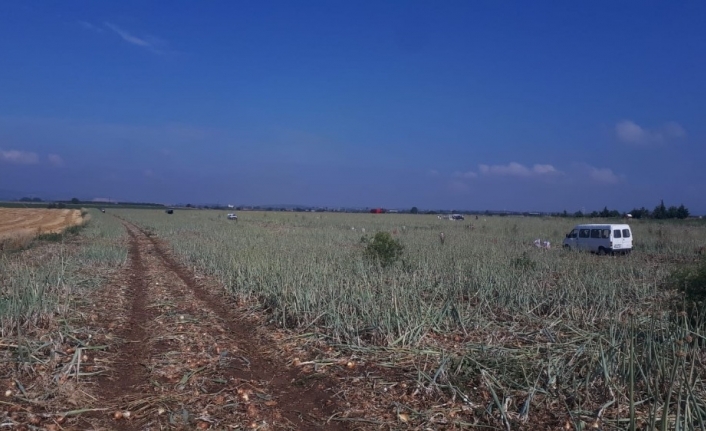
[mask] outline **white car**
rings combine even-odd
[[[600,255],[620,253],[626,254],[631,252],[633,245],[632,233],[629,225],[625,224],[583,224],[575,226],[571,232],[567,234],[563,242],[563,247],[576,250],[589,251]]]
[[[237,215],[233,213],[229,213],[228,215],[227,213],[227,218],[230,220],[236,220],[238,219]]]

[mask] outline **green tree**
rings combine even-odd
[[[650,215],[650,211],[643,207],[639,208],[636,208],[629,212],[635,219],[648,218]]]
[[[689,217],[690,213],[688,209],[682,204],[678,207],[676,214],[676,217],[680,219],[685,219]]]
[[[410,211],[411,214],[418,214],[419,211],[417,207],[415,206],[416,207],[412,207]]]
[[[665,205],[664,204],[663,200],[661,200],[660,205],[656,206],[652,213],[653,218],[658,219],[663,219],[667,218],[667,209]]]
[[[71,203],[74,204],[79,204],[80,202],[80,200],[79,199],[74,197],[74,198],[71,199]]]
[[[579,210],[574,213],[574,217],[579,218],[580,218],[584,217],[584,213],[583,212]]]
[[[677,216],[678,208],[675,206],[670,206],[667,210],[667,217],[665,218],[672,219],[677,218]]]

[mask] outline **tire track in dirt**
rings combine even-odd
[[[154,317],[148,311],[146,307],[148,293],[148,289],[144,282],[145,276],[145,268],[143,264],[138,240],[134,232],[127,230],[130,237],[131,276],[129,288],[127,292],[132,299],[127,331],[124,337],[126,344],[122,350],[121,361],[117,363],[116,372],[122,377],[112,385],[116,393],[128,392],[132,390],[146,379],[147,375],[141,363],[148,355],[143,342],[145,338],[144,327],[148,320]]]
[[[333,394],[340,390],[334,379],[288,367],[285,358],[278,356],[275,342],[263,336],[220,295],[213,293],[169,253],[167,244],[123,219],[129,238],[129,264],[106,290],[96,311],[105,316],[102,327],[121,340],[95,361],[111,364],[109,373],[96,379],[96,401],[91,405],[102,410],[85,415],[81,421],[84,428],[137,430],[150,429],[192,429],[331,430],[349,430],[347,423],[329,419],[338,412]],[[123,415],[118,420],[112,416],[118,411]]]
[[[149,374],[144,365],[152,353],[145,342],[146,336],[145,327],[149,321],[155,318],[155,313],[147,307],[150,295],[149,288],[146,282],[146,269],[143,259],[138,234],[134,230],[126,227],[129,238],[129,250],[130,264],[127,270],[129,275],[127,288],[124,293],[125,298],[131,302],[127,308],[126,325],[117,333],[124,343],[120,348],[116,357],[113,362],[112,378],[105,377],[99,378],[97,382],[102,399],[111,410],[122,411],[130,400],[146,392],[144,385],[148,382]],[[118,428],[128,430],[138,430],[138,423],[124,422]]]
[[[168,269],[180,279],[196,299],[215,315],[228,338],[235,343],[234,349],[238,349],[242,359],[247,365],[243,368],[231,367],[226,373],[229,378],[251,387],[263,397],[272,397],[259,408],[267,410],[270,406],[271,413],[263,412],[275,427],[303,430],[313,429],[341,430],[348,429],[345,423],[326,420],[336,413],[336,405],[332,394],[338,391],[337,384],[326,379],[316,379],[287,367],[284,360],[273,358],[265,345],[269,342],[259,339],[254,329],[243,319],[238,317],[231,307],[222,298],[210,292],[198,282],[193,274],[175,260],[162,242],[137,226],[134,227],[150,241],[154,251]],[[259,416],[249,409],[248,416]],[[208,332],[214,328],[201,328]],[[280,415],[284,422],[278,424]]]

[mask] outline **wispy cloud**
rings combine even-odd
[[[47,157],[49,162],[51,165],[59,167],[64,165],[64,162],[62,157],[58,155],[54,154],[49,154]]]
[[[78,21],[78,24],[82,26],[84,29],[93,31],[99,33],[104,33],[103,29],[88,22],[84,21]]]
[[[619,182],[621,178],[617,175],[609,168],[603,168],[589,167],[588,175],[590,179],[594,182],[602,184],[614,184]]]
[[[620,141],[630,144],[640,145],[659,144],[667,141],[685,137],[687,133],[682,126],[675,122],[669,122],[655,130],[649,130],[644,128],[632,121],[628,120],[622,120],[616,124],[615,129],[616,135]]]
[[[511,162],[506,165],[487,165],[483,164],[479,165],[479,173],[483,175],[513,176],[520,177],[526,177],[548,175],[561,173],[553,165],[547,164],[534,164],[531,168],[516,162]]]
[[[478,174],[472,171],[467,171],[469,172],[456,172],[454,173],[454,177],[464,179],[468,179],[475,178],[479,175]]]
[[[28,152],[17,150],[4,150],[0,149],[0,162],[3,162],[15,164],[36,164],[39,162],[39,158],[37,154],[33,152]]]
[[[602,185],[608,185],[620,183],[625,180],[625,175],[614,172],[612,169],[604,167],[597,167],[584,163],[573,163],[570,171],[574,172],[577,179],[587,179],[592,183]]]
[[[118,34],[123,40],[127,42],[138,46],[147,47],[151,47],[150,43],[145,40],[132,35],[126,31],[115,25],[105,21],[104,25],[111,30]]]
[[[154,53],[160,54],[164,54],[168,52],[168,46],[167,42],[159,38],[151,36],[138,37],[110,22],[104,22],[104,26],[112,31],[122,38],[126,42],[136,46],[144,48]]]

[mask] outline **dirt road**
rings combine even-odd
[[[125,223],[130,239],[130,263],[114,289],[105,289],[98,304],[106,304],[105,309],[95,311],[106,326],[122,340],[120,347],[84,359],[90,368],[109,364],[110,371],[97,381],[99,399],[94,405],[103,405],[105,409],[83,417],[79,426],[103,429],[294,429],[298,430],[317,429],[336,430],[345,428],[343,423],[327,420],[338,411],[335,395],[336,384],[324,377],[301,373],[276,356],[272,341],[259,337],[254,329],[225,298],[211,291],[188,270],[176,262],[161,242],[132,224]]]

